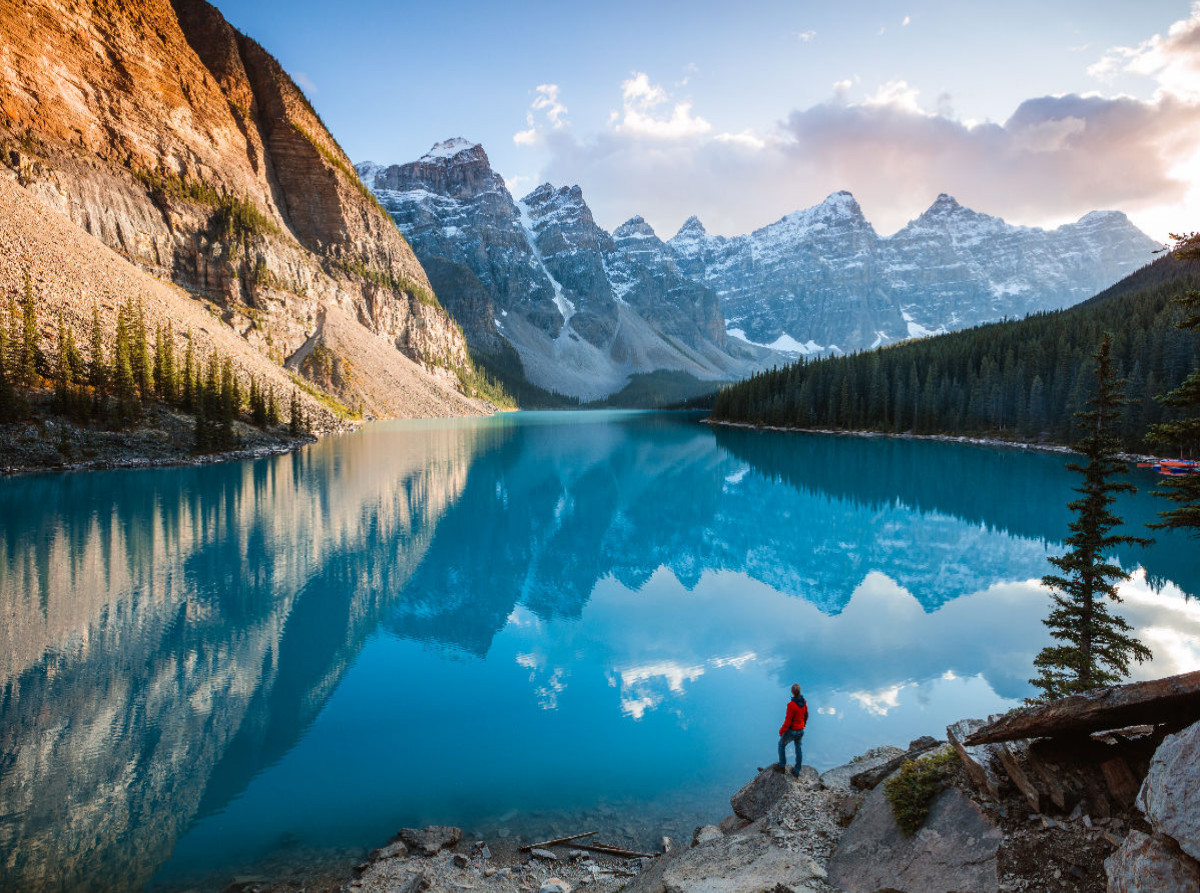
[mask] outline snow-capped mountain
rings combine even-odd
[[[362,180],[391,214],[426,269],[438,297],[462,325],[469,344],[488,355],[511,359],[514,351],[526,379],[544,388],[590,400],[618,391],[634,373],[668,369],[715,381],[740,378],[779,359],[772,351],[727,338],[718,297],[707,285],[687,278],[674,262],[671,251],[640,218],[634,218],[611,235],[596,224],[579,188],[543,185],[516,202],[480,146],[460,138],[439,143],[414,163],[384,167],[368,161],[355,166]]]
[[[1052,231],[1023,227],[965,208],[948,195],[940,195],[928,210],[890,237],[878,237],[849,192],[837,192],[817,206],[790,215],[751,234],[729,238],[709,235],[697,218],[690,218],[667,244],[688,276],[713,288],[721,298],[730,333],[778,349],[806,353],[848,351],[1072,305],[1093,295],[1151,260],[1157,245],[1119,212],[1095,212]]]

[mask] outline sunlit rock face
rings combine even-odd
[[[589,400],[618,391],[633,374],[665,369],[685,372],[702,380],[738,379],[778,358],[768,350],[727,340],[718,297],[708,286],[685,276],[669,250],[640,216],[632,219],[610,234],[596,224],[580,188],[543,184],[518,201],[514,199],[480,146],[458,138],[439,143],[414,163],[388,166],[367,162],[356,165],[361,179],[391,214],[428,271],[436,291],[462,325],[469,343],[541,387]]]
[[[927,210],[889,238],[878,236],[849,192],[836,192],[816,206],[789,215],[750,234],[730,238],[708,234],[697,217],[690,218],[667,243],[685,274],[711,287],[720,296],[730,332],[742,334],[751,341],[802,354],[846,352],[1072,305],[1088,298],[1152,260],[1158,246],[1119,212],[1094,212],[1052,231],[1014,225],[966,208],[945,193]]]

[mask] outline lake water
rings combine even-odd
[[[1062,456],[953,444],[711,429],[689,414],[601,412],[506,415],[483,419],[375,424],[286,456],[216,466],[21,477],[0,484],[0,889],[218,886],[271,858],[299,864],[331,847],[380,846],[398,827],[439,823],[509,839],[600,829],[610,842],[644,845],[727,815],[729,795],[772,757],[791,681],[802,682],[812,711],[805,761],[825,770],[874,745],[942,734],[948,721],[1008,709],[1030,693],[1031,658],[1046,642],[1047,595],[1037,582],[1066,532],[1071,485]],[[1157,656],[1138,678],[1200,668],[1200,564],[1195,540],[1160,535],[1156,546],[1119,553],[1134,579],[1123,587],[1123,612]],[[1121,500],[1118,511],[1137,525],[1154,519],[1153,474],[1133,472],[1144,492]]]

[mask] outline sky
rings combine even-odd
[[[750,232],[843,188],[853,192],[875,229],[888,236],[946,192],[976,210],[1022,225],[1053,227],[1099,209],[1120,209],[1153,238],[1200,229],[1200,0],[1011,0],[1005,4],[783,0],[570,3],[400,2],[385,0],[215,0],[228,20],[272,51],[303,89],[354,162],[403,163],[417,159],[436,142],[458,135],[479,143],[518,199],[543,182],[581,186],[598,223],[608,229],[639,213],[666,239],[693,213],[715,234]]]

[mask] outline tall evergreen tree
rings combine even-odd
[[[17,417],[19,404],[18,397],[12,378],[12,366],[9,353],[9,332],[5,313],[0,308],[0,356],[0,422],[9,421]]]
[[[127,315],[127,324],[130,330],[131,362],[133,372],[142,401],[151,399],[154,381],[153,370],[153,360],[149,349],[143,303],[140,296],[135,306],[131,307]]]
[[[1196,366],[1177,388],[1158,399],[1160,403],[1179,412],[1180,416],[1174,420],[1154,425],[1150,430],[1148,438],[1153,444],[1177,449],[1181,458],[1200,459],[1200,366]],[[1200,536],[1200,472],[1168,479],[1155,494],[1175,503],[1175,507],[1159,513],[1163,521],[1151,527],[1183,530],[1194,536]],[[1182,329],[1200,331],[1200,291],[1190,290],[1178,299],[1186,314],[1177,326]],[[1177,242],[1174,254],[1180,260],[1200,260],[1200,233],[1194,232],[1186,236],[1171,236]]]
[[[1124,472],[1126,463],[1118,458],[1119,444],[1116,437],[1123,403],[1123,383],[1117,379],[1111,360],[1112,338],[1106,334],[1094,356],[1096,388],[1086,410],[1077,414],[1086,431],[1076,447],[1086,460],[1086,464],[1070,463],[1067,467],[1083,476],[1083,484],[1074,490],[1082,496],[1068,504],[1076,518],[1070,523],[1066,554],[1049,559],[1061,573],[1045,575],[1042,580],[1052,591],[1053,609],[1045,622],[1057,644],[1045,647],[1033,661],[1040,675],[1029,681],[1042,691],[1041,699],[1050,700],[1119,681],[1127,675],[1131,659],[1140,663],[1152,656],[1148,648],[1131,635],[1132,629],[1124,619],[1109,612],[1108,602],[1120,602],[1115,583],[1129,578],[1121,568],[1106,561],[1106,555],[1119,544],[1148,544],[1145,538],[1111,534],[1122,521],[1110,510],[1118,492],[1134,492],[1133,484],[1115,479]]]
[[[183,409],[190,411],[196,410],[197,400],[197,377],[198,373],[196,367],[192,334],[190,328],[187,333],[187,344],[185,351],[182,386],[183,391],[181,402]]]
[[[121,424],[128,424],[139,415],[140,409],[133,359],[128,308],[120,308],[118,312],[113,352],[112,375],[114,395],[117,399],[117,411]]]
[[[34,299],[30,277],[27,272],[25,280],[22,314],[21,339],[18,349],[19,357],[16,372],[18,383],[26,389],[31,388],[36,383],[39,360],[38,334],[36,314],[36,304]]]
[[[88,367],[88,382],[93,390],[93,412],[100,413],[106,409],[106,393],[108,377],[108,371],[105,363],[102,325],[98,306],[94,303],[93,308],[89,346],[90,357]]]

